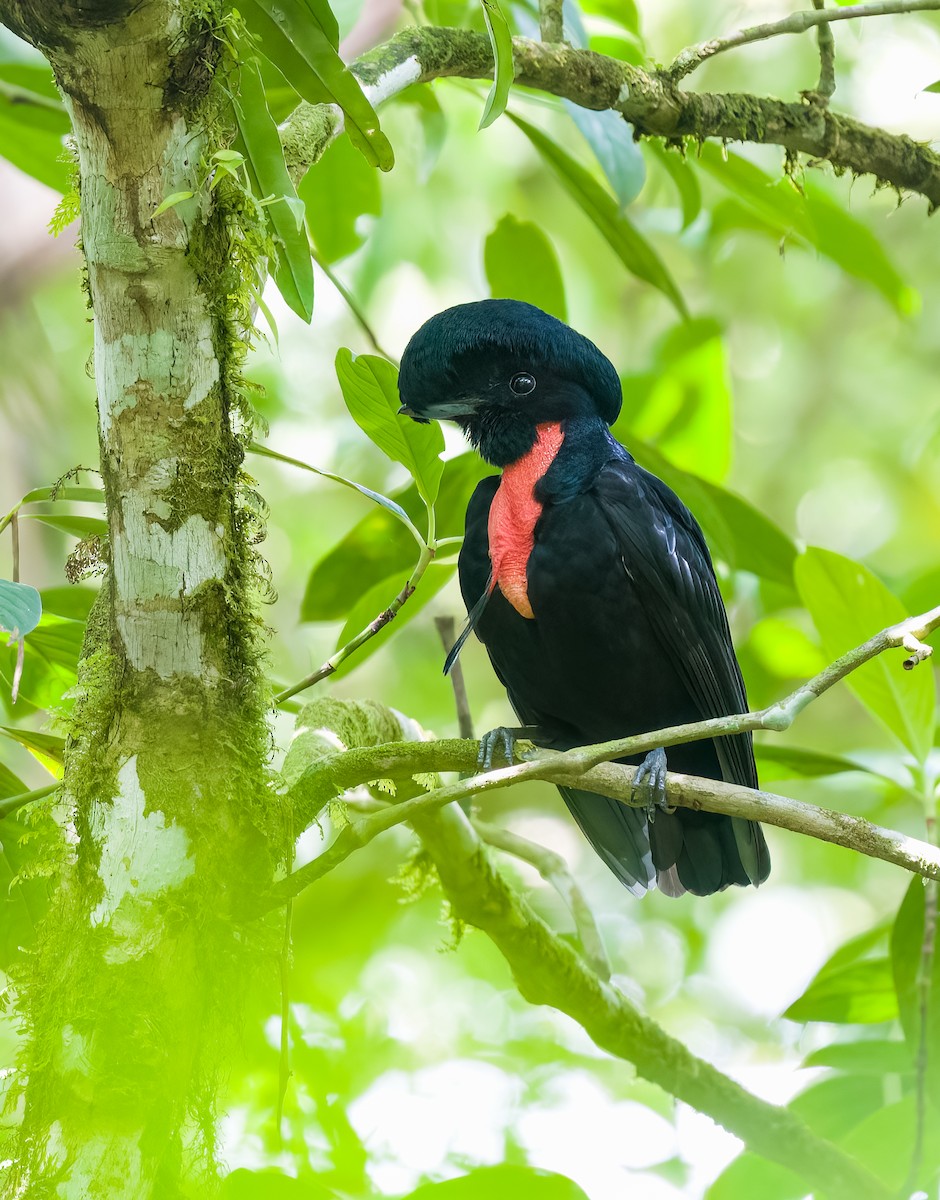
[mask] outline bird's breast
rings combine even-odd
[[[499,486],[491,504],[488,520],[489,552],[492,572],[491,588],[497,585],[504,596],[523,617],[533,620],[534,614],[528,597],[527,578],[528,561],[533,548],[535,527],[543,508],[535,496],[535,486],[548,470],[555,458],[564,438],[560,423],[546,423],[538,426],[536,440],[531,450],[520,459],[504,468]]]

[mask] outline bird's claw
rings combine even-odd
[[[478,767],[487,772],[492,769],[494,752],[501,747],[507,763],[511,764],[514,760],[514,751],[516,739],[516,731],[510,727],[500,726],[489,731],[481,737],[477,761]]]
[[[652,823],[658,811],[668,812],[672,810],[666,800],[667,759],[664,748],[658,748],[649,752],[637,768],[631,790],[631,801],[639,800],[645,804],[648,820]]]

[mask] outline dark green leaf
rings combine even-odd
[[[678,151],[665,147],[656,141],[648,141],[643,144],[654,154],[674,183],[678,192],[682,213],[682,230],[688,228],[696,218],[701,210],[702,204],[701,190],[696,173],[684,157]]]
[[[910,1047],[905,1042],[879,1039],[865,1039],[867,1040],[834,1043],[811,1052],[802,1063],[806,1067],[827,1067],[853,1075],[872,1075],[880,1078],[891,1074],[906,1075],[913,1072],[914,1066]]]
[[[312,621],[345,618],[358,596],[389,576],[407,577],[415,563],[415,545],[402,526],[383,512],[375,511],[364,518],[315,566],[309,578],[301,610],[301,620]],[[438,536],[450,537],[462,534],[466,507],[475,485],[492,470],[474,453],[466,453],[446,462],[435,507]],[[423,506],[414,484],[398,495],[404,509],[417,519]]]
[[[853,771],[868,771],[867,767],[846,757],[803,748],[781,745],[774,740],[757,744],[755,750],[762,779],[815,778]]]
[[[479,126],[482,130],[493,123],[505,110],[514,76],[514,68],[511,32],[498,0],[481,0],[484,19],[494,59],[494,80],[486,99]]]
[[[568,101],[563,101],[563,105],[593,152],[617,199],[621,212],[630,205],[643,188],[646,176],[646,164],[640,147],[633,137],[633,129],[620,114],[612,110],[590,110]]]
[[[284,160],[279,134],[265,102],[263,84],[257,62],[252,59],[242,63],[239,75],[240,93],[233,101],[240,134],[258,191],[258,199],[272,196],[277,199],[264,210],[274,230],[277,260],[274,273],[275,281],[286,303],[303,319],[309,322],[312,316],[314,291],[312,259],[305,229],[300,227],[288,201],[298,200]]]
[[[21,637],[32,631],[39,623],[42,613],[41,594],[32,586],[0,579],[0,630],[15,633]]]
[[[408,1195],[404,1200],[480,1200],[484,1197],[488,1200],[588,1200],[587,1196],[573,1181],[561,1175],[531,1167],[505,1164],[496,1166],[478,1168],[459,1178],[424,1185]]]
[[[788,1019],[801,1022],[812,1021],[856,1024],[878,1023],[895,1019],[899,1012],[891,974],[890,960],[886,957],[879,957],[836,968],[824,967],[801,996],[782,1014]]]
[[[910,883],[898,912],[891,934],[891,958],[900,1018],[909,1054],[915,1059],[920,1049],[922,1030],[920,977],[922,968],[926,890],[923,879],[916,877]],[[926,1079],[927,1091],[940,1107],[940,957],[935,946],[932,959],[926,1026],[927,1072]]]
[[[806,1183],[802,1178],[779,1165],[750,1153],[744,1152],[731,1162],[705,1192],[705,1200],[801,1200],[806,1194]]]
[[[56,777],[61,777],[62,766],[64,759],[65,739],[57,736],[11,727],[0,726],[0,735],[18,743],[34,755],[40,763]]]
[[[903,605],[868,568],[834,552],[811,547],[795,563],[795,578],[799,593],[815,624],[827,655],[833,659],[908,616]],[[845,681],[867,708],[922,762],[932,745],[936,696],[932,673],[925,669],[903,671],[899,652],[888,652],[859,667]]]
[[[523,131],[555,173],[559,180],[589,217],[629,271],[664,292],[683,316],[688,316],[685,303],[665,265],[645,238],[619,210],[615,199],[591,176],[589,172],[542,132],[517,116],[509,114],[514,123]]]
[[[398,612],[394,619],[388,623],[374,636],[363,644],[357,652],[340,664],[333,678],[348,674],[373,654],[398,630],[411,621],[450,579],[456,570],[456,563],[452,561],[432,565],[418,583],[416,590]],[[401,591],[408,579],[410,572],[395,574],[382,581],[357,598],[347,617],[346,622],[337,640],[336,649],[343,647],[387,608]]]
[[[43,589],[41,595],[44,612],[72,620],[84,622],[87,618],[92,605],[97,597],[98,591],[91,587],[68,585],[67,586]]]
[[[520,221],[510,214],[501,218],[494,229],[487,237],[484,250],[484,266],[492,297],[522,300],[540,307],[563,321],[567,320],[564,285],[557,256],[551,243],[539,227],[533,223]]]
[[[390,144],[381,129],[375,111],[363,92],[359,82],[342,61],[332,40],[335,30],[335,21],[326,30],[305,0],[239,0],[238,6],[250,31],[259,38],[264,52],[301,96],[311,103],[334,102],[344,111],[346,131],[351,140],[373,166],[388,170],[393,166],[394,158]]]
[[[336,360],[336,371],[349,412],[369,438],[390,458],[406,467],[416,482],[419,492],[429,507],[433,506],[438,492],[443,466],[440,455],[444,447],[443,435],[437,423],[419,424],[409,418],[397,415],[401,403],[398,392],[396,368],[386,360],[370,355],[355,356],[347,348],[340,348]]]
[[[362,218],[379,216],[381,209],[381,193],[379,177],[352,145],[347,137],[339,137],[326,151],[319,161],[308,171],[299,185],[298,192],[305,206],[307,224],[319,254],[328,264],[342,259],[360,247],[365,240]]]

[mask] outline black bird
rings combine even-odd
[[[436,315],[420,328],[405,349],[399,379],[402,413],[417,420],[455,420],[485,460],[503,471],[479,483],[468,506],[458,574],[471,628],[477,632],[518,716],[538,744],[561,750],[748,709],[745,691],[706,542],[694,516],[663,482],[639,466],[608,430],[622,407],[621,385],[613,365],[589,340],[532,305],[506,299],[458,305]],[[598,854],[629,889],[638,895],[656,881],[666,894],[711,894],[733,884],[759,884],[769,875],[769,855],[759,824],[717,814],[665,807],[665,753],[661,748],[645,756],[637,776],[646,807],[636,809],[588,792],[561,788],[563,799]],[[757,787],[757,775],[749,733],[670,747],[669,765],[682,772]],[[492,755],[493,734],[483,741]]]

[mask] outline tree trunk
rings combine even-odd
[[[0,16],[49,55],[73,119],[80,174],[82,236],[93,321],[101,458],[110,530],[106,580],[89,622],[70,734],[64,785],[78,836],[49,918],[18,987],[29,1034],[23,1064],[24,1117],[8,1183],[9,1195],[68,1199],[209,1196],[214,1188],[214,1101],[252,972],[276,943],[264,930],[239,924],[238,908],[246,893],[268,883],[283,848],[284,827],[264,780],[268,739],[255,610],[257,565],[251,545],[257,526],[240,482],[238,315],[247,311],[241,272],[246,243],[235,239],[246,212],[240,187],[230,179],[211,191],[204,185],[208,160],[224,139],[217,5],[172,2],[0,0]],[[190,190],[196,197],[152,218],[165,196]]]

